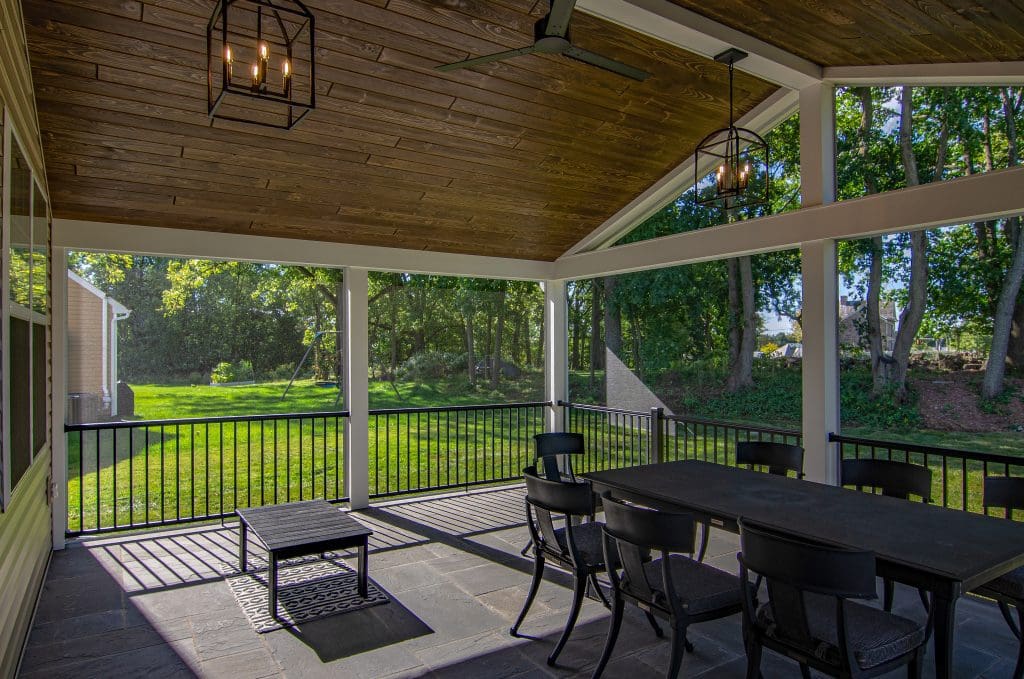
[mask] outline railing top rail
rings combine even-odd
[[[574,409],[607,413],[621,414],[645,417],[651,417],[650,411],[635,411],[622,409],[612,408],[605,406],[558,401],[557,406],[574,408]]]
[[[72,424],[65,424],[64,428],[65,432],[123,429],[146,427],[226,423],[237,422],[303,419],[340,418],[349,417],[349,411],[321,411],[315,412],[259,414],[189,418],[120,421],[116,422],[103,422]]]
[[[534,402],[500,403],[494,404],[443,406],[408,408],[370,409],[368,414],[375,415],[435,412],[495,410],[524,408],[529,407],[551,407],[551,401],[538,401]]]
[[[986,453],[895,441],[887,441],[842,435],[830,432],[829,440],[833,442],[918,453],[960,458],[973,461],[1020,466],[1024,467],[1024,457]]]
[[[683,423],[692,423],[705,425],[746,429],[759,432],[776,434],[788,436],[801,437],[803,433],[799,430],[776,427],[771,427],[758,424],[729,421],[717,420],[684,414],[676,415],[664,414],[665,419]]]

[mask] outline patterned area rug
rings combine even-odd
[[[263,633],[389,602],[388,596],[370,579],[368,583],[368,596],[364,599],[358,595],[358,574],[335,555],[329,553],[324,560],[314,557],[305,557],[278,562],[278,619],[272,618],[268,610],[267,566],[265,560],[251,560],[248,572],[240,573],[233,565],[225,564],[225,577],[236,599],[257,633]]]

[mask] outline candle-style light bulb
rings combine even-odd
[[[259,57],[264,64],[265,65],[269,58],[269,48],[266,42],[260,42],[258,47]]]
[[[229,83],[231,78],[233,69],[233,54],[230,45],[226,45],[224,55],[224,61],[226,68],[227,76]]]
[[[282,64],[282,81],[284,93],[286,97],[290,97],[291,81],[291,68],[289,60],[285,59]]]
[[[260,67],[258,63],[254,63],[251,70],[252,78],[252,87],[253,91],[257,91],[259,88],[261,80],[261,71]]]

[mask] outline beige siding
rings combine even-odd
[[[22,647],[28,632],[37,596],[52,547],[50,510],[46,500],[46,486],[50,468],[50,453],[46,448],[36,459],[19,484],[6,511],[0,514],[0,677],[13,677],[19,660]]]
[[[22,478],[0,517],[0,678],[13,677],[32,617],[37,596],[52,547],[52,520],[46,492],[51,468],[50,448],[46,447],[36,456],[32,465]],[[30,165],[45,188],[46,184],[30,69],[28,61],[20,2],[5,0],[0,3],[0,102],[6,105],[9,115],[7,121],[18,133]]]
[[[101,397],[103,381],[103,301],[78,283],[69,278],[67,292],[67,345],[68,349],[67,382],[67,393],[91,393]]]

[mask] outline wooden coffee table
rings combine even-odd
[[[324,500],[307,501],[236,510],[239,517],[239,567],[244,573],[247,569],[247,534],[249,529],[268,551],[268,565],[269,611],[272,617],[277,618],[277,568],[279,560],[353,547],[358,547],[358,586],[360,596],[367,598],[367,543],[372,531]]]

